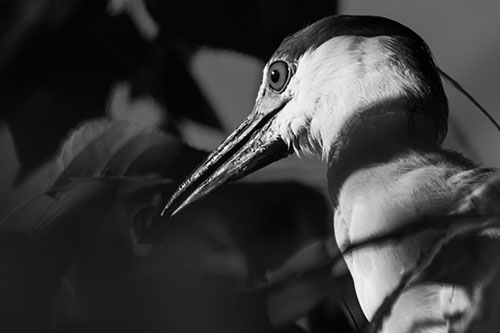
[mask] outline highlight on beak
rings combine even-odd
[[[189,204],[197,200],[225,184],[243,177],[277,160],[288,156],[291,152],[288,146],[271,127],[274,118],[277,112],[282,109],[285,103],[269,113],[265,114],[254,112],[212,153],[191,174],[178,188],[162,211],[162,215],[168,214],[173,215]]]

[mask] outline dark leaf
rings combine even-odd
[[[337,290],[341,291],[342,295],[335,294],[327,298],[317,305],[308,313],[307,320],[310,333],[324,333],[331,332],[354,333],[359,333],[366,322],[366,319],[357,300],[352,281],[349,276],[349,285],[345,284],[337,287]]]
[[[221,122],[218,118],[217,113],[213,110],[212,106],[205,96],[198,84],[188,70],[188,63],[182,61],[174,51],[168,53],[166,59],[167,62],[165,70],[165,88],[164,92],[166,99],[167,110],[180,119],[187,118],[216,129],[223,129]]]
[[[271,271],[266,274],[267,279],[267,283],[271,285],[302,276],[309,271],[315,268],[325,265],[330,259],[324,240],[320,239],[321,240],[316,240],[305,246],[291,256],[286,262],[276,269]]]
[[[85,119],[104,115],[111,85],[118,80],[122,80],[130,76],[140,64],[151,63],[149,45],[139,34],[128,16],[111,17],[106,11],[106,1],[97,1],[26,0],[15,2],[9,9],[0,25],[0,49],[9,51],[0,53],[0,108],[12,134],[20,164],[20,169],[17,181],[21,181],[42,163],[48,160],[56,150],[61,140],[69,130]]]
[[[293,324],[280,328],[276,329],[275,333],[307,333],[307,331],[299,326],[295,324]]]
[[[360,327],[365,321],[355,295],[350,276],[344,267],[341,273],[338,268],[332,276],[327,264],[331,259],[331,255],[327,249],[325,240],[320,239],[310,243],[297,251],[286,262],[276,269],[266,274],[266,287],[270,292],[269,310],[272,322],[278,325],[289,323],[308,314],[316,308],[316,316],[309,318],[309,325],[319,332],[326,331],[326,327],[319,329],[320,326],[337,327],[343,326],[346,332],[357,331],[355,327]],[[319,314],[320,304],[331,304],[327,313]]]
[[[15,332],[25,332],[48,331],[48,320],[50,313],[50,308],[47,304],[51,297],[57,278],[54,273],[53,263],[54,259],[62,256],[51,250],[47,243],[41,242],[26,233],[18,232],[6,232],[2,230],[0,236],[0,325],[2,331]]]
[[[195,7],[192,2],[172,2],[157,0],[145,0],[146,4],[151,14],[158,23],[163,33],[167,34],[169,39],[180,40],[185,43],[198,46],[206,46],[233,50],[252,55],[266,61],[282,40],[287,35],[318,19],[336,12],[336,1],[315,1],[306,5],[299,1],[287,1],[283,0],[270,2],[262,0],[250,2],[240,3],[217,0],[208,2],[198,2]]]
[[[57,159],[52,173],[46,185],[46,190],[50,191],[77,179],[100,176],[112,177],[139,176],[154,174],[163,174],[170,175],[175,178],[179,176],[179,168],[187,170],[183,172],[189,172],[191,166],[198,162],[198,156],[197,152],[168,135],[151,128],[144,127],[134,123],[119,121],[98,120],[86,123],[74,132],[65,143]],[[185,155],[192,158],[182,159]]]
[[[0,288],[0,302],[2,329],[12,328],[14,332],[20,327],[32,331],[52,331],[60,318],[66,313],[77,313],[79,307],[85,300],[90,291],[82,289],[78,282],[87,276],[91,276],[91,281],[104,280],[125,264],[132,268],[136,263],[132,260],[131,243],[128,233],[129,219],[116,196],[116,182],[99,179],[88,179],[73,183],[61,189],[56,198],[47,195],[46,210],[28,205],[20,213],[31,210],[31,215],[13,213],[2,223],[0,235],[2,254],[0,269],[2,273],[2,285],[9,284],[11,288]],[[74,271],[77,275],[76,281],[70,276]],[[115,283],[120,283],[119,277],[115,277]],[[59,302],[65,302],[64,307],[59,306]],[[62,292],[64,297],[56,296]],[[118,273],[125,274],[123,269]],[[107,294],[99,289],[101,294]]]
[[[132,123],[118,122],[102,120],[88,122],[72,133],[63,146],[55,163],[54,169],[46,184],[46,190],[48,191],[66,184],[72,179],[101,175],[112,158],[125,144],[141,130],[141,127]]]
[[[162,174],[167,177],[176,180],[184,175],[191,170],[191,168],[198,164],[202,158],[206,156],[205,152],[198,151],[188,146],[172,136],[154,129],[146,128],[142,128],[131,136],[112,156],[112,157],[103,169],[99,171],[99,175],[116,176],[142,176],[152,174]],[[181,167],[182,171],[178,170]]]
[[[292,281],[270,294],[268,304],[268,310],[271,322],[276,326],[280,326],[291,323],[307,314],[312,308],[328,296],[332,291],[332,285],[334,282],[332,278],[328,273],[322,272],[316,274],[312,274],[297,280]]]
[[[158,220],[160,216],[161,206],[165,194],[173,193],[177,186],[169,180],[155,177],[147,179],[117,179],[112,181],[117,183],[118,196],[122,204],[130,219],[129,232],[130,240],[137,254],[142,253],[147,253],[148,246],[141,244],[143,241],[143,235],[148,231],[152,224]]]
[[[105,181],[98,179],[90,179],[92,180],[79,181],[60,189],[55,198],[45,195],[40,196],[34,199],[21,209],[17,209],[7,215],[1,222],[0,227],[1,231],[14,232],[23,232],[34,235],[38,235],[43,232],[48,228],[60,223],[71,223],[72,219],[69,217],[81,215],[86,216],[88,211],[104,209],[115,199],[115,186]]]
[[[137,66],[128,78],[131,86],[131,99],[140,98],[151,96],[159,105],[164,114],[159,124],[168,131],[174,132],[178,131],[175,123],[170,120],[174,119],[180,122],[189,119],[198,123],[217,129],[222,129],[222,125],[215,111],[196,80],[189,71],[191,52],[185,52],[171,41],[165,38],[161,38],[151,43],[151,60],[144,64]],[[119,109],[114,111],[118,114],[124,111]]]
[[[21,182],[54,153],[65,135],[81,121],[104,114],[111,86],[117,81],[130,80],[136,96],[143,94],[153,96],[171,113],[182,119],[187,117],[201,123],[220,128],[220,122],[203,93],[189,72],[189,59],[193,49],[199,46],[227,48],[257,56],[265,61],[285,35],[321,17],[335,12],[336,2],[318,2],[313,6],[303,6],[301,2],[288,3],[281,1],[271,4],[262,2],[246,4],[244,12],[239,5],[219,1],[202,4],[178,3],[174,5],[167,2],[152,0],[145,4],[160,26],[160,38],[152,42],[145,39],[141,25],[147,15],[147,26],[156,26],[139,2],[123,4],[133,9],[112,13],[106,1],[19,0],[6,2],[2,8],[0,30],[0,59],[0,119],[6,120],[13,137],[20,166],[15,182]]]
[[[88,178],[75,181],[60,188],[51,196],[45,194],[38,196],[7,214],[0,223],[0,233],[21,233],[26,234],[35,239],[46,237],[53,239],[56,235],[61,242],[66,243],[65,238],[74,238],[81,242],[85,242],[95,236],[96,230],[101,230],[112,221],[117,221],[114,230],[110,233],[121,239],[121,243],[129,247],[137,246],[138,227],[134,223],[137,218],[133,213],[141,210],[145,207],[151,209],[144,218],[150,218],[154,213],[158,213],[159,192],[171,186],[171,182],[159,179],[93,178]]]

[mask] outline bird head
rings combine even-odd
[[[447,127],[448,106],[438,70],[434,63],[428,47],[418,35],[408,28],[392,20],[370,16],[331,16],[320,20],[288,37],[282,42],[264,68],[262,81],[253,111],[246,119],[187,179],[174,194],[164,211],[176,211],[207,194],[222,185],[240,178],[294,152],[326,158],[336,155],[341,148],[353,141],[352,135],[364,138],[364,144],[369,144],[372,136],[382,135],[387,140],[391,140],[390,133],[404,133],[409,141],[439,144],[444,138]]]

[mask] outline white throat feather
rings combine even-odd
[[[281,136],[298,154],[315,155],[323,159],[328,157],[334,144],[338,140],[344,126],[354,117],[365,110],[370,109],[377,103],[379,108],[395,109],[390,101],[398,101],[407,96],[424,96],[426,89],[425,84],[399,59],[393,49],[388,46],[393,42],[392,37],[383,36],[373,37],[340,36],[329,40],[313,50],[306,51],[298,60],[296,72],[284,93],[292,96],[291,100],[276,117],[275,123]]]

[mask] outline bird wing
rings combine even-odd
[[[453,213],[477,212],[483,214],[500,213],[500,170],[492,168],[475,168],[457,174],[451,177],[448,181],[452,187],[456,187],[460,200],[456,208]]]
[[[418,332],[429,329],[433,332],[497,332],[500,322],[498,315],[500,308],[500,261],[496,253],[500,253],[499,229],[494,227],[474,233],[465,235],[451,229],[439,251],[432,259],[425,273],[417,279],[424,282],[405,290],[394,305],[395,310],[385,321],[383,332],[397,332],[401,327],[401,322],[407,321],[400,316],[410,316],[408,332]],[[452,213],[458,216],[465,214],[476,214],[488,218],[500,216],[500,171],[489,168],[477,168],[458,173],[448,180],[449,184],[457,190],[458,203]],[[425,300],[438,306],[424,307],[416,305],[414,300]],[[410,308],[420,309],[420,314],[408,314]],[[434,314],[420,315],[431,309]],[[396,308],[405,309],[405,311],[400,311]],[[432,317],[434,322],[428,321]]]

